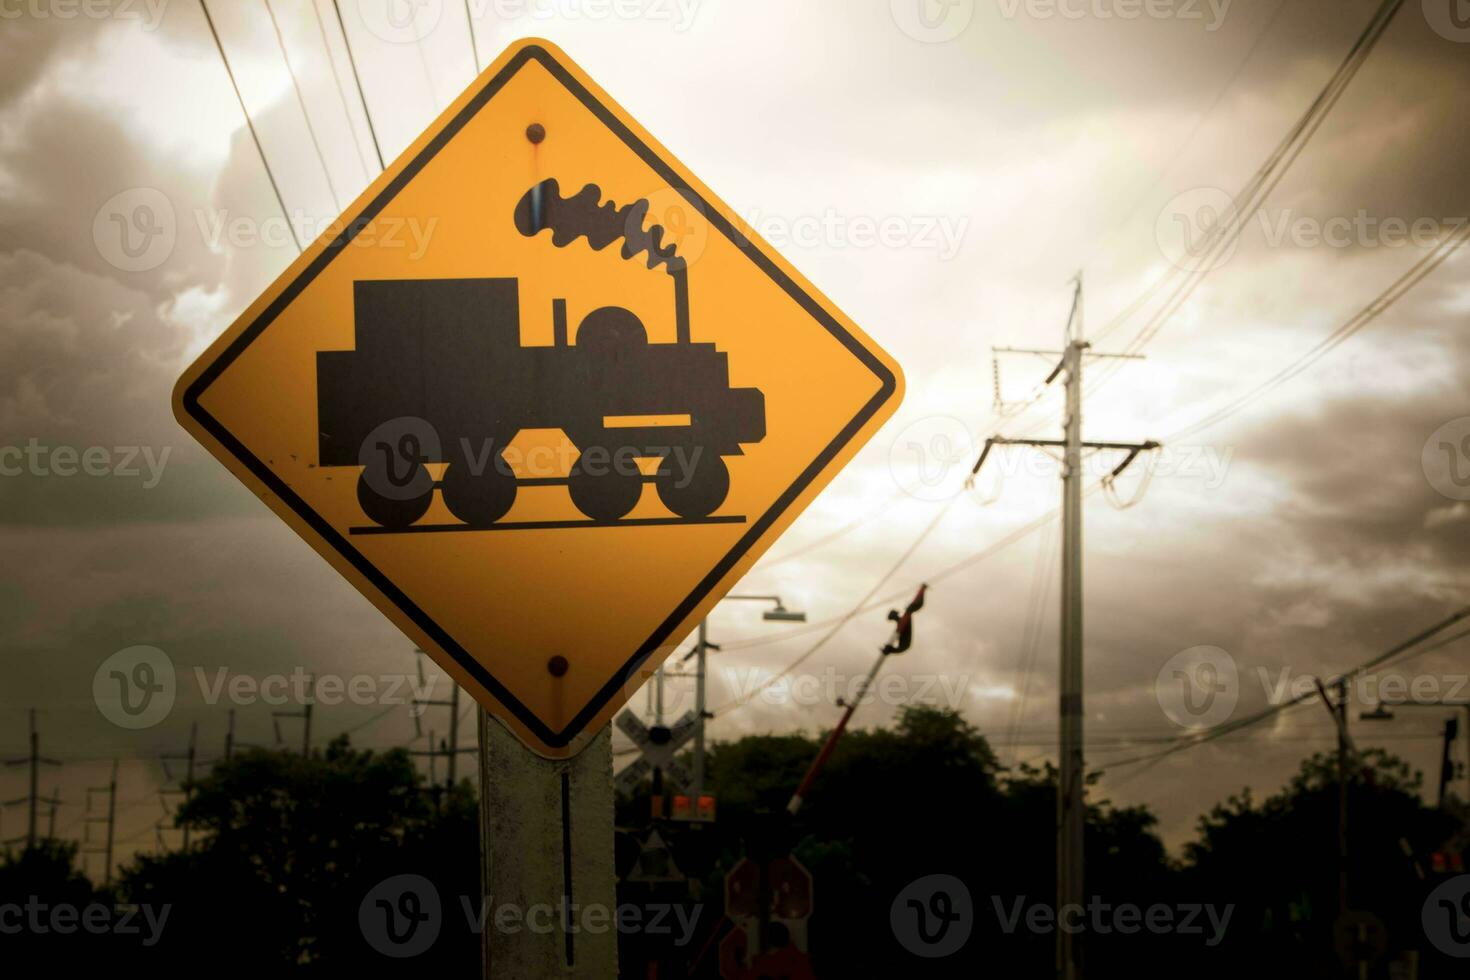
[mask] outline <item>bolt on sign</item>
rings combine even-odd
[[[529,748],[554,759],[575,754],[897,408],[903,381],[897,364],[773,250],[556,47],[525,39],[504,52],[186,372],[174,392],[179,422]]]

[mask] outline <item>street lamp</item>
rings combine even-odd
[[[706,722],[711,716],[706,707],[706,671],[708,650],[719,651],[720,647],[708,640],[707,618],[699,624],[695,648],[683,657],[681,662],[697,657],[695,670],[696,698],[695,711],[697,719],[694,741],[694,761],[691,790],[696,814],[704,789],[706,744],[705,739]],[[778,595],[727,595],[720,601],[751,601],[771,603],[774,607],[763,612],[763,621],[801,623],[806,622],[806,612],[790,610]],[[661,666],[655,677],[658,708],[656,722],[662,724],[662,694],[663,670]]]

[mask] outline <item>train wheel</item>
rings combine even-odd
[[[497,459],[491,459],[479,474],[467,462],[452,462],[446,469],[441,488],[446,505],[455,516],[473,526],[486,526],[494,523],[506,514],[514,503],[517,491],[516,477]]]
[[[723,458],[713,454],[701,454],[687,473],[665,459],[661,468],[661,474],[655,482],[661,501],[676,515],[686,518],[701,518],[709,516],[726,500],[730,486],[729,470]]]
[[[599,465],[585,463],[586,452],[572,467],[567,487],[574,505],[586,516],[601,521],[614,521],[622,518],[637,504],[641,494],[643,481],[640,472],[621,472],[609,451],[593,456]]]
[[[363,512],[370,520],[383,527],[396,529],[410,526],[423,516],[432,502],[433,482],[421,465],[401,488],[390,482],[380,474],[364,469],[357,483],[357,498]]]

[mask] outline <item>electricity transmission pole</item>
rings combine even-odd
[[[1018,445],[1062,450],[1062,563],[1059,721],[1060,757],[1057,803],[1057,915],[1062,916],[1067,907],[1084,907],[1084,841],[1085,819],[1082,542],[1083,450],[1126,452],[1126,457],[1104,480],[1113,481],[1143,452],[1159,449],[1159,443],[1085,442],[1082,437],[1083,367],[1088,358],[1141,359],[1140,355],[1095,353],[1082,336],[1082,283],[1079,275],[1066,328],[1066,346],[1061,352],[997,347],[997,353],[1025,353],[1061,359],[1046,380],[1049,385],[1059,376],[1065,377],[1065,409],[1063,439],[1007,439],[998,435],[988,439],[971,473],[972,482],[995,446]],[[1080,937],[1065,929],[1057,929],[1056,975],[1063,980],[1080,980],[1082,969]]]
[[[450,678],[451,691],[449,699],[435,699],[415,698],[413,704],[426,707],[443,707],[449,709],[449,734],[447,742],[435,742],[434,731],[430,731],[430,746],[428,751],[411,751],[409,755],[429,757],[431,770],[431,782],[437,781],[434,772],[434,760],[441,756],[447,758],[447,773],[446,790],[456,784],[458,755],[475,753],[476,748],[472,746],[461,748],[459,744],[460,687]],[[425,690],[425,680],[422,663],[424,651],[416,649],[415,653],[419,682],[419,690]],[[413,716],[417,736],[423,735],[419,714]]]
[[[308,677],[308,688],[302,709],[298,711],[278,711],[272,713],[276,739],[278,743],[282,741],[279,721],[274,719],[285,718],[301,718],[303,722],[303,735],[302,754],[304,758],[310,758],[312,715],[314,704],[315,676]]]
[[[116,802],[118,775],[118,761],[114,758],[109,784],[104,787],[88,787],[87,792],[87,810],[91,812],[93,793],[106,792],[108,796],[106,817],[89,815],[84,819],[89,828],[92,823],[107,823],[105,844],[101,850],[104,856],[104,887],[110,885],[113,863],[115,832]],[[89,853],[97,853],[97,848],[88,848]]]
[[[29,710],[30,750],[28,757],[6,761],[7,766],[29,765],[29,796],[5,802],[4,806],[11,806],[24,802],[28,804],[28,823],[25,838],[27,849],[33,849],[36,843],[38,827],[38,803],[45,802],[54,807],[59,801],[55,798],[45,799],[39,796],[39,773],[41,765],[60,766],[60,761],[43,757],[40,753],[40,738],[37,726],[36,709]],[[9,843],[22,838],[15,838],[5,843]]]
[[[159,757],[164,767],[166,776],[172,781],[172,774],[168,766],[168,761],[183,761],[187,764],[183,792],[185,804],[191,799],[197,754],[197,739],[198,727],[197,722],[191,725],[189,745],[186,753],[163,755]],[[187,851],[190,839],[190,825],[186,820],[182,826],[182,848]]]

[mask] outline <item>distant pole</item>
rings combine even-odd
[[[696,645],[695,710],[697,718],[697,726],[694,737],[693,784],[692,788],[694,812],[698,814],[699,802],[704,794],[706,759],[706,676],[708,647],[707,620],[701,620],[698,628]]]
[[[1088,358],[1142,359],[1138,354],[1095,353],[1083,336],[1083,284],[1079,273],[1065,331],[1065,347],[1061,352],[1012,348],[995,348],[995,352],[1061,357],[1044,384],[1048,385],[1065,375],[1065,409],[1063,439],[1008,439],[999,435],[989,438],[971,472],[970,486],[995,446],[1025,445],[1063,451],[1062,540],[1062,577],[1060,622],[1059,721],[1059,777],[1057,791],[1056,910],[1060,917],[1068,907],[1085,908],[1085,819],[1086,815],[1084,693],[1083,554],[1083,450],[1117,451],[1128,454],[1101,482],[1106,488],[1143,453],[1159,449],[1159,443],[1089,442],[1082,439],[1083,405],[1083,367]],[[1069,930],[1056,929],[1056,976],[1062,980],[1080,980],[1083,974],[1082,936]],[[997,405],[1002,404],[997,384]]]
[[[447,786],[452,789],[456,783],[458,746],[459,713],[460,690],[457,683],[452,683],[450,702],[450,728],[447,767]]]
[[[617,976],[617,929],[582,929],[582,917],[595,908],[603,924],[616,915],[613,814],[614,799],[610,726],[602,728],[576,757],[554,761],[534,754],[500,723],[481,709],[479,715],[481,854],[482,894],[502,907],[553,910],[541,928],[501,929],[488,925],[482,932],[483,976],[498,978],[556,977],[565,980],[601,980]]]
[[[28,850],[35,847],[37,833],[38,778],[40,757],[39,750],[39,734],[36,728],[36,712],[33,707],[30,711],[31,729],[30,733],[29,790],[27,844]]]
[[[308,679],[304,702],[300,711],[280,711],[272,712],[273,719],[286,718],[301,718],[303,722],[303,735],[302,752],[303,758],[310,758],[312,716],[314,704],[315,676],[311,675]],[[282,741],[279,721],[274,721],[277,744]]]
[[[105,823],[107,827],[105,841],[102,850],[104,861],[104,887],[110,885],[113,868],[113,849],[115,837],[116,799],[119,765],[118,760],[114,757],[109,784],[101,787],[88,787],[86,793],[86,815],[83,820],[87,826],[99,823]],[[91,816],[93,793],[108,793],[108,803],[105,816]],[[95,847],[86,849],[88,853],[98,853]],[[90,834],[86,834],[86,840],[90,843]]]
[[[192,799],[193,785],[197,752],[197,743],[198,725],[196,721],[191,726],[191,731],[186,763],[186,776],[185,801],[186,805]],[[183,827],[183,848],[187,851],[190,839],[190,823],[185,821]]]
[[[110,885],[113,869],[116,820],[116,806],[118,775],[118,761],[116,757],[113,761],[111,776],[108,787],[109,799],[107,815],[107,830],[105,848],[105,857],[106,865],[104,873],[104,886]]]
[[[228,761],[232,760],[235,732],[235,710],[231,708],[228,712],[228,721],[224,752],[224,759]]]
[[[315,676],[311,675],[308,685],[308,695],[303,710],[303,747],[302,752],[303,758],[310,759],[312,721],[314,701]]]
[[[655,681],[654,690],[655,694],[654,715],[654,724],[661,727],[664,723],[665,711],[664,688],[664,669],[661,664],[655,671]]]
[[[59,796],[61,787],[57,786],[53,790],[53,794],[49,801],[48,822],[47,840],[55,840],[55,832],[57,811],[61,802]]]
[[[442,707],[450,710],[448,743],[442,746],[435,741],[434,734],[431,730],[428,750],[409,752],[415,756],[427,756],[430,761],[430,784],[437,782],[434,759],[441,755],[447,757],[447,787],[453,787],[457,779],[457,755],[476,751],[473,747],[461,748],[459,744],[460,687],[450,678],[451,690],[449,699],[415,698],[412,703],[421,707]],[[426,686],[422,665],[423,651],[415,649],[416,663],[421,690]],[[416,728],[422,734],[419,718],[416,714],[414,720]]]
[[[1438,806],[1442,809],[1446,806],[1448,790],[1453,777],[1454,764],[1453,755],[1453,749],[1458,737],[1459,719],[1457,715],[1453,715],[1445,721],[1443,737],[1438,796]]]
[[[168,769],[167,762],[175,760],[186,762],[185,778],[182,790],[185,806],[191,800],[197,752],[198,723],[191,724],[189,746],[184,754],[166,754],[159,757],[164,763],[165,771],[172,782],[172,776]],[[190,838],[190,824],[185,820],[182,824],[182,846],[184,850],[188,849]],[[179,790],[171,790],[168,792],[179,792]]]
[[[1337,870],[1338,913],[1340,917],[1349,910],[1349,887],[1348,784],[1349,757],[1351,746],[1348,729],[1348,683],[1345,677],[1333,685],[1338,694],[1335,699],[1320,678],[1316,680],[1316,685],[1324,706],[1333,719],[1338,735],[1337,769],[1338,797],[1338,837]]]
[[[38,833],[38,804],[42,801],[39,795],[39,771],[41,765],[60,766],[60,761],[43,757],[40,752],[40,738],[38,729],[36,709],[32,708],[29,712],[29,731],[30,751],[26,757],[6,761],[6,767],[25,765],[29,767],[29,796],[25,798],[5,801],[5,806],[12,806],[21,802],[28,802],[28,824],[25,838],[27,849],[34,848]],[[46,802],[55,804],[55,797]]]
[[[1081,336],[1081,283],[1079,278],[1074,304],[1076,329],[1070,331],[1063,361],[1065,396],[1063,490],[1063,539],[1059,726],[1061,735],[1058,804],[1058,916],[1069,907],[1084,906],[1084,837],[1085,825],[1083,671],[1082,511],[1082,365],[1087,345]],[[1058,970],[1063,980],[1076,980],[1083,974],[1079,944],[1070,930],[1058,929]]]
[[[1350,744],[1348,734],[1348,686],[1345,678],[1339,688],[1339,702],[1337,706],[1338,730],[1338,872],[1339,914],[1347,913],[1349,906],[1349,804],[1348,788]]]

